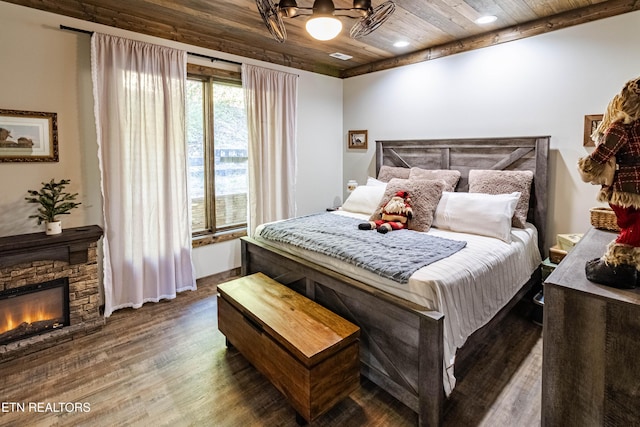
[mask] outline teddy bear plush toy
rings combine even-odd
[[[411,207],[411,202],[408,191],[398,191],[389,201],[384,204],[378,212],[379,219],[359,224],[358,228],[362,230],[371,230],[375,229],[380,233],[386,233],[393,230],[397,230],[407,228],[409,220],[413,219],[413,211]]]
[[[640,286],[640,228],[640,78],[627,82],[620,93],[612,99],[606,110],[601,123],[592,136],[596,144],[595,150],[588,156],[578,159],[578,169],[583,181],[602,186],[596,200],[608,203],[614,212],[620,231],[616,239],[610,243],[602,257],[587,261],[585,269],[587,278],[596,283],[618,288],[634,288]]]

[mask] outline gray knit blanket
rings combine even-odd
[[[381,276],[403,284],[408,282],[410,276],[420,268],[452,255],[466,246],[466,242],[446,239],[408,230],[395,230],[384,234],[369,230],[359,230],[358,225],[362,220],[329,213],[319,213],[287,220],[266,225],[259,234],[262,238],[291,245],[334,257],[373,272]]]

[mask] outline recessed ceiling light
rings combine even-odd
[[[398,40],[400,41],[396,41],[393,45],[395,47],[405,47],[409,45],[410,43],[408,41],[402,40]]]
[[[497,17],[492,15],[486,15],[488,16],[483,16],[475,20],[476,23],[479,24],[486,24],[494,22],[497,20]]]
[[[352,56],[345,54],[337,52],[330,54],[329,56],[342,60],[346,60],[345,61],[353,58]]]

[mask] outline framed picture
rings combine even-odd
[[[367,130],[355,130],[349,131],[348,140],[348,149],[367,149],[368,145],[368,134]]]
[[[585,115],[584,122],[584,135],[583,146],[587,147],[590,146],[595,146],[594,142],[591,138],[592,133],[595,131],[600,124],[603,118],[603,114],[598,114],[596,115]]]
[[[10,110],[0,110],[0,162],[58,162],[57,113]]]

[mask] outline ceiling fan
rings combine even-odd
[[[388,0],[373,8],[370,0],[354,0],[352,8],[336,8],[332,0],[315,0],[312,7],[298,7],[296,0],[282,0],[276,4],[271,0],[255,0],[258,10],[264,22],[274,39],[281,43],[285,41],[287,37],[285,26],[282,18],[293,18],[301,16],[311,16],[306,25],[307,31],[315,38],[319,40],[329,40],[337,36],[342,29],[342,22],[335,17],[338,16],[359,19],[350,30],[350,37],[356,39],[367,35],[374,31],[388,19],[395,10],[395,0]]]

